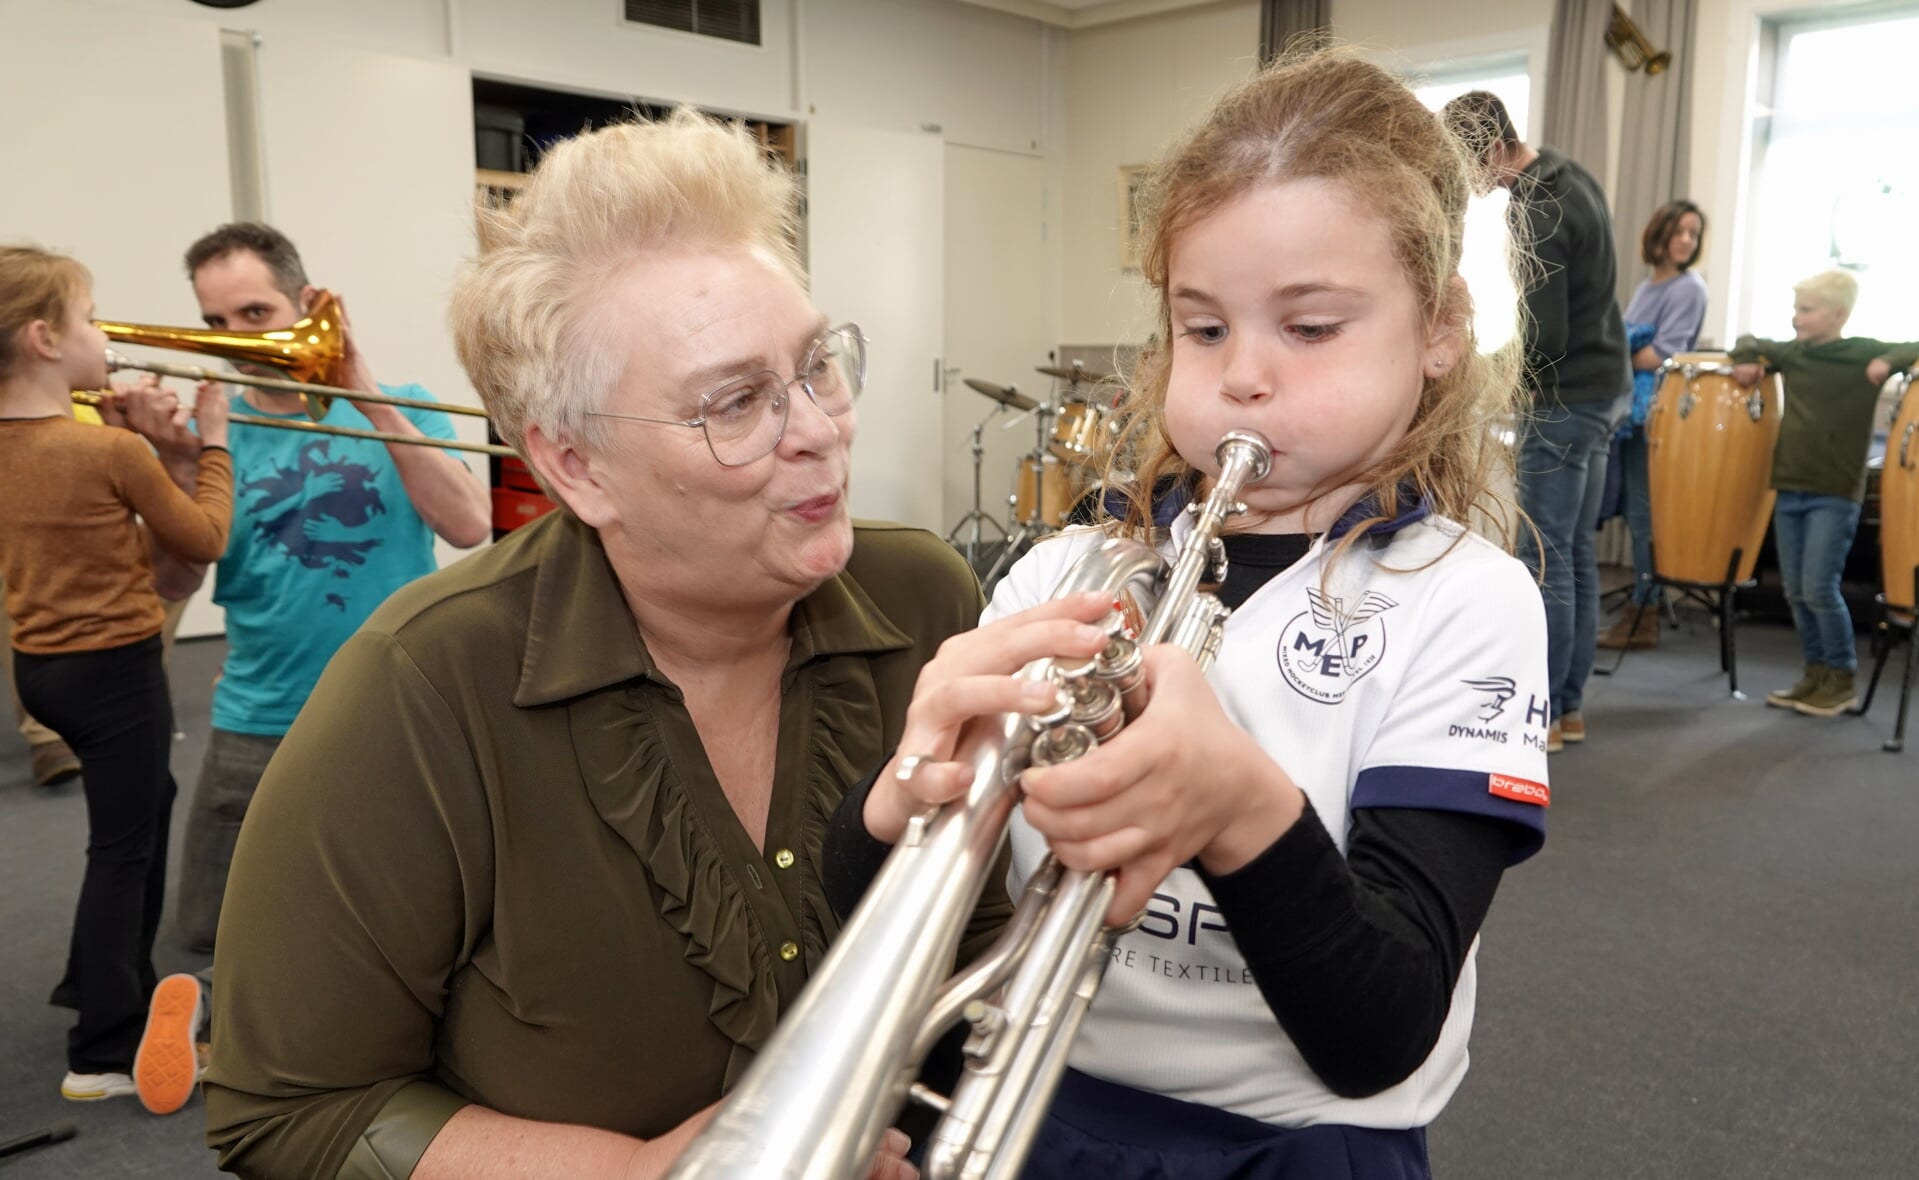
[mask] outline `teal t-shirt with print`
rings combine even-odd
[[[413,508],[385,444],[374,441],[236,424],[229,429],[234,471],[234,510],[228,546],[217,567],[214,600],[224,609],[228,651],[213,697],[212,722],[215,728],[253,735],[284,735],[335,652],[395,589],[435,569],[434,533]],[[427,436],[450,440],[456,436],[444,411],[403,408],[402,412]],[[351,403],[335,399],[322,423],[367,431],[373,426]],[[419,385],[380,386],[391,395],[432,401],[432,395]],[[232,413],[299,420],[305,415],[267,415],[234,394]]]

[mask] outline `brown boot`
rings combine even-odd
[[[1794,702],[1792,708],[1803,714],[1821,717],[1834,717],[1853,709],[1857,704],[1854,669],[1827,667],[1822,680],[1807,694]]]
[[[68,745],[61,739],[35,744],[30,748],[31,762],[31,771],[36,782],[43,786],[54,786],[77,777],[81,772],[81,763]]]
[[[1798,701],[1805,698],[1822,683],[1828,670],[1825,665],[1811,664],[1806,666],[1799,681],[1789,688],[1776,690],[1767,694],[1766,705],[1788,709],[1794,709]]]
[[[1587,730],[1582,710],[1567,711],[1556,723],[1559,728],[1563,744],[1577,744],[1586,740]]]
[[[1639,614],[1638,625],[1633,626],[1634,607],[1629,605],[1610,628],[1597,639],[1596,646],[1603,650],[1645,650],[1657,647],[1660,623],[1658,607],[1650,605]]]

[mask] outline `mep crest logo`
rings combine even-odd
[[[1367,591],[1349,608],[1344,599],[1308,587],[1309,609],[1292,618],[1281,631],[1277,655],[1279,667],[1288,684],[1307,699],[1324,704],[1338,704],[1352,685],[1376,667],[1385,654],[1388,639],[1383,614],[1398,604],[1375,591]]]

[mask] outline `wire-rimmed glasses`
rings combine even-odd
[[[823,413],[834,418],[847,412],[863,389],[867,362],[866,339],[856,324],[848,323],[827,330],[811,345],[797,373],[788,379],[768,368],[733,379],[701,398],[697,415],[687,420],[590,411],[591,416],[700,428],[716,461],[726,467],[744,466],[770,453],[780,444],[790,412],[790,389],[796,382]]]

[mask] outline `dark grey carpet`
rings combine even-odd
[[[1883,753],[1898,695],[1883,683],[1871,717],[1818,720],[1763,706],[1763,693],[1798,677],[1798,643],[1789,628],[1756,623],[1740,627],[1741,685],[1753,699],[1733,702],[1717,669],[1717,633],[1696,613],[1654,653],[1631,653],[1619,675],[1589,685],[1590,741],[1552,759],[1553,806],[1544,852],[1507,876],[1483,935],[1472,1072],[1430,1135],[1436,1175],[1455,1178],[1886,1178],[1919,1176],[1919,786],[1919,752]]]
[[[1882,754],[1896,695],[1882,695],[1871,718],[1819,721],[1762,707],[1763,692],[1797,676],[1797,645],[1789,629],[1754,623],[1741,630],[1744,703],[1728,699],[1710,624],[1697,613],[1655,653],[1634,653],[1616,679],[1595,679],[1588,694],[1592,740],[1552,760],[1554,803],[1546,851],[1509,875],[1484,934],[1473,1070],[1430,1136],[1436,1173],[1443,1180],[1632,1180],[1636,1178],[1895,1178],[1919,1173],[1919,811],[1919,752]],[[49,794],[28,786],[24,748],[11,730],[0,734],[0,931],[8,950],[0,970],[0,1139],[67,1118],[80,1124],[78,1139],[0,1164],[7,1180],[84,1176],[191,1177],[216,1174],[200,1143],[200,1101],[170,1119],[151,1118],[132,1100],[77,1106],[58,1097],[66,1014],[43,1003],[62,958],[81,868],[85,821],[77,786]],[[174,764],[184,794],[191,790],[207,725],[207,687],[223,648],[209,642],[182,645],[174,670],[183,729]],[[197,968],[162,932],[161,970]]]
[[[71,1104],[58,1093],[65,1070],[65,1038],[73,1014],[45,1003],[60,976],[83,871],[87,826],[80,780],[48,790],[33,785],[24,741],[12,726],[11,682],[0,687],[5,724],[0,726],[0,945],[6,946],[0,976],[0,1142],[65,1120],[77,1124],[80,1133],[68,1142],[0,1160],[0,1175],[9,1180],[53,1180],[79,1177],[184,1178],[220,1175],[202,1141],[203,1109],[198,1096],[168,1119],[150,1116],[134,1098]],[[197,777],[209,726],[211,685],[226,649],[222,640],[179,643],[170,664],[178,728],[186,737],[175,745],[172,767],[180,792],[173,812],[170,870],[176,881],[188,799]],[[160,973],[198,970],[210,960],[179,948],[169,914],[159,933],[154,965]]]

